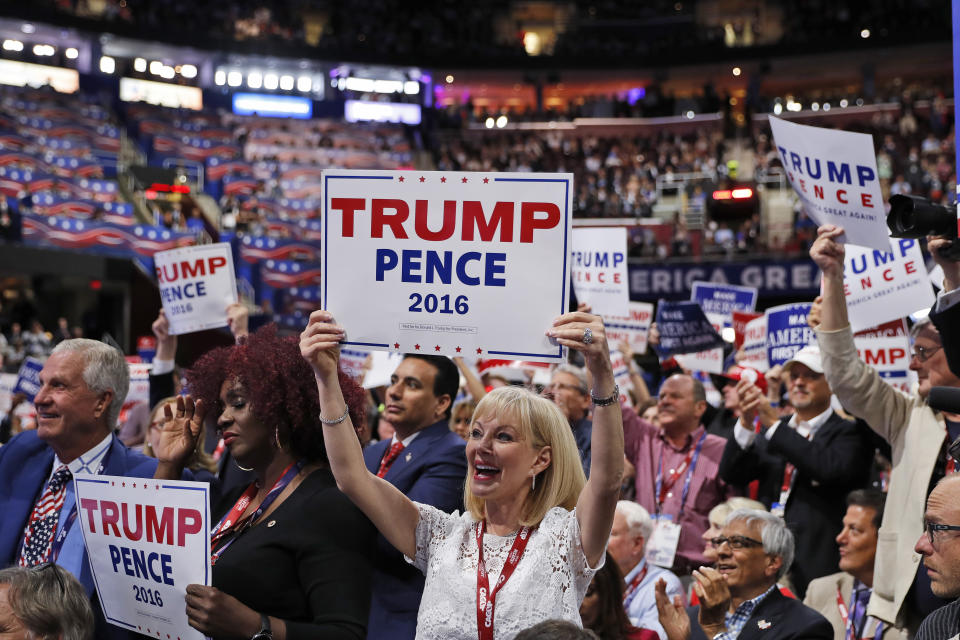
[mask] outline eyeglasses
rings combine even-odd
[[[763,542],[744,536],[737,535],[728,537],[721,536],[712,538],[710,542],[714,547],[718,549],[725,543],[729,543],[732,550],[741,550],[746,548],[763,547]]]
[[[560,390],[575,391],[583,395],[587,395],[587,391],[585,388],[575,385],[556,382],[552,382],[544,387],[544,392],[553,392]]]
[[[39,574],[47,570],[51,570],[59,585],[62,595],[66,595],[66,586],[64,583],[61,571],[53,562],[48,561],[31,567],[31,570]]]
[[[943,347],[941,346],[937,346],[929,348],[915,345],[911,353],[911,358],[915,358],[921,363],[925,362]]]
[[[924,531],[932,545],[936,546],[944,540],[945,536],[944,532],[951,531],[960,531],[960,525],[949,525],[924,521]]]

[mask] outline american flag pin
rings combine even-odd
[[[765,630],[771,626],[771,623],[765,620],[759,620],[757,624],[758,624],[759,629],[764,630]]]

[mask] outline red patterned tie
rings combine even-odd
[[[19,565],[27,567],[37,565],[50,560],[51,549],[66,491],[66,485],[72,477],[71,471],[64,465],[60,465],[54,473],[45,490],[36,504],[25,531],[24,542],[19,560]]]
[[[377,476],[382,478],[387,472],[392,464],[404,448],[404,443],[398,441],[392,445],[382,460],[378,471]]]

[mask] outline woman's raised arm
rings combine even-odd
[[[318,389],[325,446],[331,469],[339,487],[364,513],[391,544],[402,553],[412,558],[416,556],[416,530],[419,520],[419,512],[415,504],[393,485],[369,472],[364,463],[361,446],[354,430],[339,383],[338,372],[339,344],[346,334],[328,311],[318,310],[311,314],[308,325],[301,335],[300,346],[302,356],[313,367]]]
[[[619,497],[624,465],[624,438],[622,414],[613,374],[603,322],[601,317],[574,311],[558,317],[547,333],[561,344],[583,353],[592,383],[593,415],[590,476],[577,502],[577,516],[581,532],[581,543],[590,566],[596,566],[602,558],[611,530],[617,501]]]

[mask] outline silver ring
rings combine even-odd
[[[588,345],[593,342],[593,332],[589,327],[585,327],[584,329],[582,341],[583,343]]]

